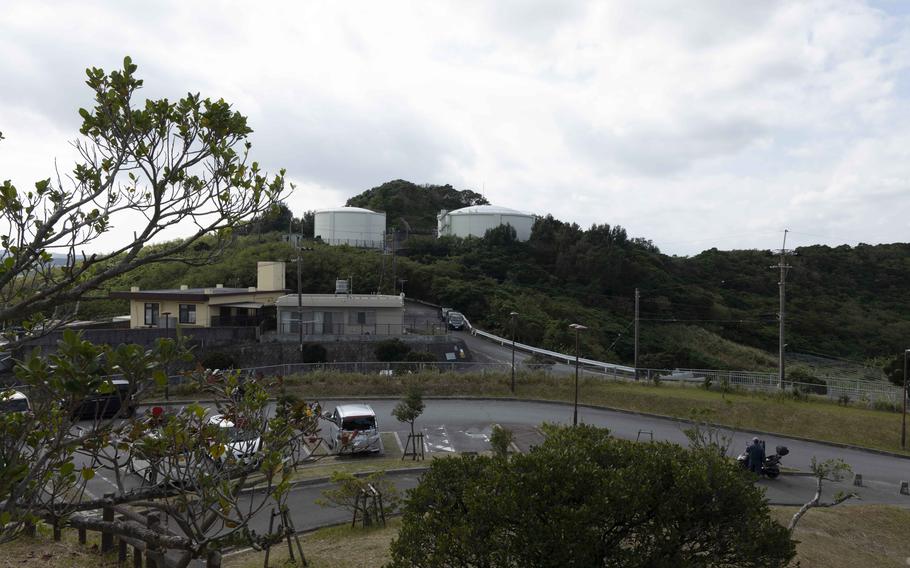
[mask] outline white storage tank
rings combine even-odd
[[[508,208],[489,205],[477,205],[451,211],[441,211],[438,216],[438,236],[455,236],[464,238],[470,236],[483,237],[487,231],[502,225],[510,225],[514,228],[518,241],[527,241],[530,237],[534,219],[532,214],[527,213]]]
[[[386,213],[355,207],[340,207],[316,211],[314,215],[314,237],[321,238],[323,242],[332,245],[340,245],[344,244],[356,247],[383,249],[386,227]]]

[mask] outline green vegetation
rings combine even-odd
[[[485,238],[438,238],[412,233],[394,264],[375,252],[315,244],[303,255],[303,290],[308,293],[331,291],[336,277],[352,277],[355,291],[391,293],[397,279],[406,279],[408,296],[458,308],[481,328],[511,337],[510,312],[518,311],[517,341],[557,350],[574,350],[574,337],[567,325],[576,321],[590,327],[580,338],[584,356],[630,364],[633,357],[632,325],[635,287],[641,290],[640,366],[654,368],[729,368],[772,371],[776,368],[778,275],[767,267],[776,261],[770,251],[720,251],[712,249],[688,258],[662,255],[649,240],[629,237],[623,228],[604,224],[585,229],[547,216],[537,219],[529,242],[518,242],[508,226],[490,231]],[[904,244],[799,248],[788,279],[788,342],[792,368],[805,367],[817,377],[840,376],[848,371],[843,365],[824,367],[800,353],[817,353],[874,362],[876,369],[869,378],[884,379],[879,369],[904,347],[904,340],[910,333],[910,308],[903,283],[910,281],[910,245]],[[193,286],[255,286],[257,259],[288,260],[287,283],[296,283],[295,249],[280,240],[280,232],[253,234],[252,227],[241,234],[220,261],[203,266],[168,264],[143,267],[108,284],[110,289],[173,287],[181,283]],[[404,218],[415,231],[433,226],[437,210],[483,202],[477,194],[457,191],[448,186],[419,186],[397,179],[352,198],[348,203],[387,212],[391,228]],[[82,317],[126,313],[126,303],[97,302],[83,303]],[[289,211],[275,217],[257,218],[250,226],[277,229],[288,220]]]
[[[694,567],[784,567],[795,554],[795,545],[786,529],[772,519],[763,492],[738,465],[712,452],[686,449],[666,441],[643,444],[612,438],[607,430],[581,424],[576,427],[547,427],[543,443],[507,460],[482,456],[468,456],[434,461],[404,503],[401,530],[391,546],[392,567],[431,566],[646,567],[661,566]]]
[[[434,231],[437,225],[437,214],[441,209],[452,210],[474,205],[489,204],[481,194],[468,190],[459,191],[448,185],[419,185],[400,179],[384,183],[349,199],[345,205],[386,212],[387,227],[425,233]]]

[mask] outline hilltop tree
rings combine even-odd
[[[44,333],[74,317],[66,308],[107,281],[145,264],[176,260],[206,264],[230,242],[232,229],[251,217],[265,212],[284,192],[284,170],[270,179],[249,156],[251,130],[245,117],[223,100],[214,100],[191,93],[176,101],[162,99],[136,100],[144,82],[136,76],[137,66],[126,56],[122,69],[108,73],[98,68],[87,69],[87,84],[96,99],[92,109],[80,109],[82,137],[73,142],[80,159],[69,175],[57,174],[34,184],[34,189],[22,190],[6,179],[0,189],[0,323],[21,325]],[[104,235],[114,230],[128,231],[109,252],[89,254],[82,252]],[[149,242],[176,228],[190,231],[187,236],[148,248]]]
[[[347,205],[367,208],[372,210],[386,212],[388,227],[418,232],[429,232],[436,228],[436,217],[441,209],[451,210],[473,205],[481,205],[489,203],[482,195],[470,190],[457,190],[450,185],[419,185],[400,179],[384,183],[349,199]]]

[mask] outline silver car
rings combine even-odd
[[[324,414],[323,418],[329,423],[326,429],[328,446],[339,453],[381,452],[383,448],[380,436],[379,428],[375,413],[369,405],[359,404],[349,404],[336,407],[333,412]]]

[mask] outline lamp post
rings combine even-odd
[[[579,335],[580,331],[588,329],[587,327],[573,322],[569,327],[575,330],[576,347],[575,352],[575,377],[574,394],[573,417],[573,426],[577,426],[578,418],[578,388],[579,366]]]
[[[169,320],[170,312],[165,311],[160,315],[163,315],[165,319],[165,332],[164,337],[167,338],[169,337]],[[165,400],[169,400],[169,377],[167,377],[165,382],[164,389]]]
[[[512,347],[511,376],[511,391],[513,395],[515,392],[515,339],[516,323],[518,312],[514,311],[510,312],[512,332]]]
[[[168,332],[169,328],[169,317],[171,313],[172,312],[162,312],[161,316],[162,315],[163,315],[165,320],[165,335],[164,333],[165,338],[167,338],[169,334]]]
[[[901,448],[905,450],[906,442],[906,416],[907,412],[908,384],[908,380],[907,376],[908,370],[908,353],[910,353],[910,349],[905,349],[904,354],[903,377],[902,400],[902,414],[901,437]]]

